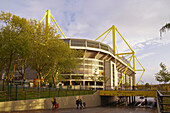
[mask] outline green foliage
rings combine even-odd
[[[103,82],[106,86],[106,84],[110,78],[106,77],[104,73],[104,75],[99,75],[97,74],[97,70],[95,70],[95,72],[93,76],[90,76],[91,79],[96,82],[97,81]]]
[[[0,29],[0,54],[1,64],[0,68],[5,70],[6,74],[8,79],[11,79],[13,74],[15,73],[15,64],[17,64],[17,61],[22,58],[22,59],[26,58],[26,57],[30,51],[29,51],[28,47],[30,43],[29,42],[30,24],[25,18],[21,18],[15,15],[13,15],[10,13],[6,13],[2,11],[1,10],[0,19],[1,24],[2,22],[2,26]]]
[[[170,72],[167,70],[166,65],[161,62],[160,64],[161,70],[157,73],[156,73],[155,77],[157,81],[161,82],[165,82],[166,83],[170,81]]]
[[[146,83],[145,86],[146,89],[150,87],[149,83]]]
[[[38,22],[35,20],[29,20],[29,21],[24,18],[20,18],[19,16],[13,15],[10,13],[6,13],[2,11],[0,15],[0,22],[2,23],[2,27],[0,29],[0,71],[5,70],[8,79],[11,79],[15,72],[15,68],[22,76],[24,80],[25,77],[26,69],[29,65],[33,70],[36,70],[38,78],[44,80],[47,76],[47,79],[55,84],[62,80],[60,74],[63,72],[68,72],[76,68],[77,66],[81,61],[80,59],[76,59],[83,56],[82,51],[72,50],[70,49],[68,44],[66,44],[63,40],[59,40],[60,37],[56,34],[56,30],[52,27],[48,27],[43,24],[43,23],[38,26]]]
[[[59,75],[64,72],[67,72],[75,68],[76,68],[77,64],[79,61],[77,58],[78,55],[77,54],[78,52],[70,49],[68,44],[63,41],[58,39],[60,37],[57,35],[55,35],[55,31],[54,28],[50,27],[51,28],[47,27],[46,29],[42,23],[36,30],[32,37],[34,41],[32,43],[32,50],[30,66],[37,71],[37,74],[38,78],[43,79],[50,75],[52,77],[54,85],[56,86],[56,78],[58,82],[62,80],[60,79],[58,79]],[[33,26],[37,26],[36,20],[33,24],[35,25]]]
[[[167,24],[163,26],[160,30],[160,34],[162,37],[162,33],[165,32],[167,32],[165,31],[170,29],[170,23],[167,23]]]
[[[52,28],[47,28],[42,24],[35,30],[34,34],[31,35],[33,42],[32,40],[31,49],[31,56],[30,65],[32,69],[36,70],[38,78],[40,79],[47,73],[49,73],[49,71],[53,66],[54,65],[56,60],[60,54],[59,51],[60,47],[60,43],[61,43],[57,36],[55,36],[55,32],[54,31]],[[34,26],[35,29],[38,23],[35,20],[32,26]]]
[[[105,86],[106,84],[110,78],[109,78],[104,75],[100,75],[98,79],[100,81],[104,83],[105,83]]]
[[[122,85],[125,87],[129,87],[130,86],[128,82],[126,82]]]

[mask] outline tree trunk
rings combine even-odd
[[[56,83],[55,80],[56,80],[54,75],[53,77],[53,81],[54,87],[56,87]]]
[[[9,82],[10,79],[10,70],[12,62],[12,53],[11,51],[10,59],[7,69],[7,73],[6,71],[7,74],[7,78]]]
[[[27,56],[24,62],[24,70],[23,74],[22,79],[25,80],[25,77],[27,65]]]

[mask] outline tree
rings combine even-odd
[[[145,86],[146,90],[147,89],[150,87],[149,83],[146,83]]]
[[[48,76],[51,76],[55,87],[56,85],[56,80],[57,76],[61,74],[63,72],[68,71],[71,69],[76,68],[77,62],[78,61],[76,57],[77,57],[77,51],[71,50],[68,44],[63,41],[64,40],[59,40],[60,37],[57,35],[55,30],[53,27],[45,26],[43,23],[41,24],[37,27],[38,24],[35,20],[32,24],[32,26],[34,26],[35,31],[32,35],[32,42],[31,47],[32,45],[30,65],[32,69],[36,70],[38,79],[41,79],[43,83],[44,79]]]
[[[126,88],[130,87],[129,86],[129,83],[127,82],[126,82],[122,85]]]
[[[166,83],[170,81],[170,72],[167,70],[166,65],[161,62],[160,64],[161,70],[157,73],[156,73],[155,77],[157,81],[161,82],[165,82]]]
[[[59,49],[60,49],[61,41],[59,41],[59,37],[55,35],[55,32],[53,28],[48,28],[46,27],[42,24],[37,28],[38,23],[35,21],[34,21],[32,26],[34,26],[35,31],[32,35],[31,33],[32,40],[31,49],[30,65],[33,70],[36,70],[37,74],[37,78],[40,79],[44,79],[44,76],[48,76],[48,75],[50,72],[55,63],[56,60],[60,54]]]
[[[71,70],[76,70],[77,66],[82,62],[82,60],[78,58],[81,57],[83,55],[83,51],[77,50],[71,50],[68,45],[69,44],[64,43],[65,45],[64,47],[66,48],[62,48],[60,49],[61,53],[60,55],[62,56],[58,56],[58,59],[56,59],[56,62],[53,68],[53,82],[56,87],[56,82],[58,83],[63,79],[65,78],[62,78],[61,80],[61,73],[67,73],[73,71]],[[57,77],[57,82],[56,80]]]
[[[29,52],[28,48],[27,48],[29,44],[28,39],[30,31],[29,26],[30,26],[29,21],[28,21],[24,18],[20,18],[19,16],[13,15],[10,13],[6,13],[2,11],[1,12],[0,17],[0,21],[2,24],[2,25],[0,29],[0,52],[1,66],[0,66],[2,70],[5,70],[6,74],[8,80],[11,80],[13,78],[15,71],[16,66],[18,62],[17,62],[21,57],[21,55],[23,59],[27,54]]]
[[[170,29],[170,23],[167,23],[167,24],[163,26],[160,30],[160,36],[162,36],[162,33],[165,32],[167,32],[165,31]]]
[[[64,71],[75,68],[76,65],[78,60],[75,59],[77,53],[71,50],[68,45],[61,40],[59,40],[59,36],[56,34],[56,30],[52,27],[48,27],[43,24],[43,23],[38,26],[38,22],[35,20],[29,20],[29,21],[24,18],[20,18],[19,16],[13,15],[10,13],[6,13],[2,11],[0,15],[0,21],[2,26],[0,29],[0,71],[1,71],[5,70],[7,77],[8,81],[12,79],[14,75],[16,70],[21,74],[23,79],[25,79],[26,68],[29,66],[34,70],[36,70],[37,74],[37,78],[42,79],[42,80],[50,74],[54,77],[54,82],[55,80],[56,76],[59,72],[59,74]]]
[[[106,88],[106,84],[110,78],[109,78],[104,75],[100,75],[99,80],[100,81],[104,83],[105,88]]]
[[[25,79],[26,68],[29,66],[34,70],[36,70],[37,74],[37,78],[42,80],[43,81],[46,77],[50,75],[53,79],[53,82],[56,86],[56,77],[58,81],[59,80],[61,79],[60,74],[65,71],[68,71],[75,68],[79,60],[75,58],[80,55],[79,52],[70,49],[68,44],[64,43],[64,41],[63,40],[59,40],[60,36],[56,34],[56,30],[52,27],[46,26],[43,23],[38,26],[38,22],[35,20],[29,20],[29,21],[24,18],[20,18],[19,16],[13,15],[10,13],[6,13],[2,11],[0,15],[0,21],[2,25],[0,29],[0,72],[5,71],[8,80],[12,79],[17,69],[20,75],[21,74],[23,79]],[[58,74],[58,79],[57,77]]]
[[[105,74],[101,75],[98,74],[97,70],[96,68],[93,76],[90,76],[90,77],[94,82],[99,81],[104,83],[105,88],[106,88],[106,84],[110,78],[106,77]]]

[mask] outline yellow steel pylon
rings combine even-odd
[[[113,49],[115,57],[121,55],[131,55],[129,62],[126,68],[120,81],[119,82],[119,83],[117,88],[117,90],[120,85],[123,79],[123,77],[124,77],[129,66],[132,59],[133,59],[133,70],[136,71],[143,71],[143,72],[137,84],[137,86],[140,81],[145,71],[145,70],[137,58],[136,58],[135,53],[134,51],[123,37],[115,26],[113,25],[112,27],[107,30],[95,40],[95,41],[102,37],[104,35],[105,35],[104,39],[100,42],[103,42],[111,31],[112,29],[112,35],[113,45]],[[116,52],[116,32],[117,32],[129,48],[131,51],[132,52],[120,53]],[[137,60],[140,65],[142,68],[143,69],[136,69],[135,64],[136,66],[135,61],[136,60]],[[135,83],[132,85],[136,85]]]
[[[54,17],[51,15],[51,11],[49,10],[46,11],[45,15],[43,17],[40,21],[38,25],[38,27],[41,24],[44,19],[46,17],[46,26],[48,26],[49,27],[50,26],[50,19],[53,22],[53,24],[55,26],[55,29],[57,33],[59,35],[58,31],[57,31],[57,28],[58,28],[62,35],[63,35],[63,37],[66,39],[66,37],[62,31],[61,29],[55,20]],[[57,25],[55,26],[55,25]],[[57,26],[57,27],[56,27]]]

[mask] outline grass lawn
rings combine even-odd
[[[9,91],[11,93],[8,93],[8,88],[6,86],[5,91],[0,91],[0,99],[1,103],[3,101],[8,101],[17,100],[15,99],[20,100],[36,99],[43,98],[60,97],[71,96],[84,95],[88,95],[92,94],[97,91],[89,90],[70,90],[72,89],[68,90],[64,89],[50,88],[51,89],[47,88],[24,88],[18,87],[17,90],[17,94],[16,92],[16,88],[11,88]]]

